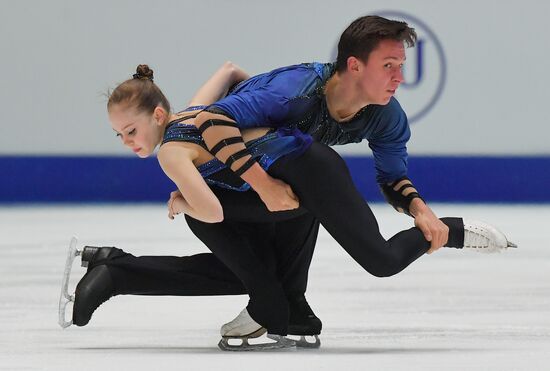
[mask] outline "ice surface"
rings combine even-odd
[[[62,330],[57,323],[57,304],[67,246],[71,236],[76,235],[84,244],[115,245],[137,255],[186,255],[207,251],[189,231],[183,219],[169,221],[163,206],[115,206],[0,207],[0,370],[356,370],[550,370],[550,244],[547,236],[550,211],[548,206],[431,205],[440,216],[465,216],[498,225],[520,247],[516,250],[494,255],[447,249],[423,257],[397,276],[380,279],[366,273],[322,230],[312,265],[307,297],[315,312],[323,320],[322,349],[256,353],[225,353],[217,348],[220,325],[234,317],[246,305],[247,297],[162,297],[122,296],[111,299],[97,310],[87,327]],[[412,225],[412,219],[396,213],[384,204],[373,207],[385,237]],[[85,270],[75,265],[73,269],[73,286]]]

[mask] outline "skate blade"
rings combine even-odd
[[[506,246],[503,245],[490,247],[479,247],[465,246],[465,248],[481,253],[488,254],[496,254],[501,253],[506,250],[510,248],[518,248],[517,244],[514,243],[508,240]]]
[[[309,337],[313,336],[314,340],[313,342],[309,341],[305,335],[301,335],[299,340],[295,340],[297,339],[291,339],[296,342],[296,347],[299,348],[316,349],[320,348],[321,343],[319,338],[318,335],[311,335],[307,337]]]
[[[77,256],[81,255],[82,251],[76,249],[78,239],[72,236],[69,246],[65,267],[62,282],[59,303],[58,323],[62,328],[66,328],[72,325],[72,319],[68,321],[66,319],[66,311],[67,305],[75,300],[74,295],[70,295],[68,292],[68,288],[71,271],[74,260]]]
[[[244,335],[230,335],[222,336],[222,338],[233,339],[250,339],[257,338],[261,336],[267,332],[268,331],[264,327],[260,327],[259,329],[248,334]]]
[[[507,250],[511,248],[515,248],[514,249],[518,247],[517,244],[507,240],[506,242],[506,246],[501,246],[496,248],[490,249],[488,249],[487,253],[500,253]]]
[[[249,338],[245,337],[223,337],[218,344],[219,348],[224,351],[264,351],[286,349],[292,348],[296,349],[296,342],[283,336],[267,334],[267,337],[272,340],[275,340],[275,342],[265,343],[251,344],[248,342]],[[241,344],[236,345],[228,343],[231,340],[242,340]]]

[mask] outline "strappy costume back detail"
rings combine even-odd
[[[252,157],[266,170],[278,159],[287,155],[292,155],[297,156],[301,154],[308,148],[312,141],[311,137],[297,130],[289,129],[279,129],[246,143]],[[245,182],[231,171],[227,166],[217,159],[213,158],[205,163],[198,166],[197,169],[208,184],[237,191],[246,191],[250,189],[249,184]],[[161,145],[170,142],[185,142],[197,144],[208,151],[205,143],[199,131],[195,125],[183,123],[183,121],[196,117],[198,113],[183,116],[167,124]],[[192,106],[178,113],[201,110],[205,106]]]

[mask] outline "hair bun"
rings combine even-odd
[[[136,69],[136,73],[133,76],[134,79],[146,79],[152,81],[153,81],[153,70],[148,67],[150,66],[143,64],[139,64]]]

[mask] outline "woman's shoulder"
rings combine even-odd
[[[188,161],[192,162],[198,155],[197,149],[184,142],[169,142],[161,146],[157,154],[157,158],[159,162],[163,168],[170,168],[177,165]]]

